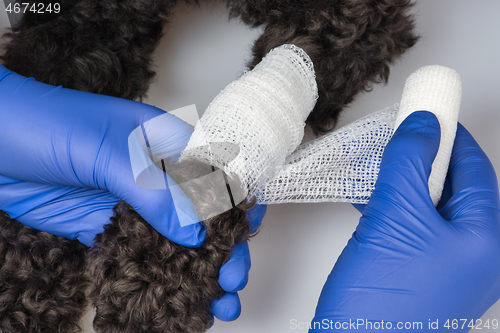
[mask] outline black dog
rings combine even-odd
[[[217,282],[219,268],[229,258],[231,246],[249,238],[251,234],[244,210],[252,206],[250,202],[205,222],[208,230],[207,242],[199,249],[187,249],[162,237],[125,203],[118,204],[111,222],[96,239],[97,244],[87,255],[86,246],[25,227],[4,214],[0,217],[0,332],[74,332],[85,303],[84,294],[91,283],[90,296],[97,311],[94,327],[98,332],[203,332],[211,324],[210,303],[223,293]],[[319,92],[318,102],[307,122],[317,134],[333,128],[340,112],[361,90],[369,90],[372,83],[388,81],[389,65],[416,42],[409,0],[290,0],[228,0],[230,17],[239,17],[251,27],[264,26],[264,32],[255,43],[249,68],[253,68],[271,48],[287,43],[294,44],[307,51],[314,63]],[[60,13],[36,14],[28,12],[6,37],[5,53],[0,58],[7,68],[46,83],[96,93],[141,100],[155,76],[152,68],[152,53],[157,45],[176,1],[170,0],[63,0]],[[85,262],[91,277],[86,275]],[[197,195],[210,196],[210,192]]]

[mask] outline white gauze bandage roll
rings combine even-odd
[[[456,132],[461,99],[461,80],[459,74],[453,69],[441,66],[434,65],[421,68],[412,74],[406,81],[398,114],[395,125],[396,129],[412,112],[424,110],[432,112],[437,118],[440,124],[441,136],[439,149],[436,157],[432,165],[432,171],[428,181],[430,193],[434,205],[437,205],[441,197],[448,168]]]
[[[295,202],[338,202],[367,203],[375,186],[384,149],[399,124],[414,111],[426,110],[434,113],[440,122],[441,136],[439,152],[433,164],[432,171],[429,181],[430,194],[434,204],[437,204],[441,196],[456,131],[461,95],[461,82],[458,73],[452,69],[440,66],[428,66],[418,70],[408,78],[404,89],[399,110],[397,106],[374,113],[315,140],[301,146],[287,158],[284,166],[274,179],[270,180],[262,190],[257,192],[258,203],[273,204]]]
[[[248,195],[253,195],[280,171],[287,157],[295,150],[302,140],[304,133],[305,120],[314,107],[318,96],[313,65],[307,54],[301,49],[293,45],[283,45],[270,51],[254,69],[244,74],[238,79],[227,86],[212,102],[196,125],[194,132],[186,148],[181,155],[180,162],[194,159],[218,167],[231,177],[237,177]]]

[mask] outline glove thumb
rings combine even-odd
[[[435,115],[427,111],[419,111],[413,113],[403,121],[386,147],[382,159],[378,179],[370,203],[383,199],[391,198],[391,202],[407,203],[414,207],[434,207],[429,192],[428,180],[431,172],[433,162],[439,149],[440,137],[440,128],[439,123]]]

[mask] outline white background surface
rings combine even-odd
[[[229,323],[216,322],[210,333],[307,332],[307,329],[291,329],[290,320],[307,323],[312,319],[317,300],[323,284],[334,263],[356,227],[359,213],[348,204],[288,204],[269,207],[260,233],[250,243],[253,264],[248,285],[240,294],[243,307],[242,315],[237,321]],[[498,173],[500,172],[500,109],[499,105],[500,47],[500,0],[423,0],[416,2],[415,10],[420,41],[393,68],[388,86],[376,86],[372,92],[361,95],[342,116],[340,124],[346,124],[362,116],[398,102],[407,76],[420,67],[433,64],[443,65],[456,69],[462,77],[463,91],[460,121],[474,136],[490,158]],[[147,102],[167,111],[195,103],[199,111],[203,111],[222,88],[241,74],[250,55],[251,43],[261,33],[257,30],[250,30],[236,20],[228,21],[225,6],[219,5],[212,7],[178,7],[156,54],[158,78],[151,88]],[[496,303],[483,317],[500,320],[500,302]],[[6,13],[0,13],[0,23],[5,26]],[[90,314],[83,321],[90,322]],[[87,325],[87,332],[93,332]]]

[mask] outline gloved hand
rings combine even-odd
[[[33,228],[71,239],[77,239],[88,246],[92,245],[95,235],[101,232],[113,214],[112,209],[121,198],[130,204],[157,230],[168,238],[185,246],[197,247],[204,241],[205,231],[200,224],[180,227],[171,198],[169,190],[154,190],[142,189],[135,184],[128,152],[128,136],[133,129],[150,119],[165,114],[162,110],[141,103],[50,86],[15,74],[0,65],[0,121],[2,128],[0,135],[0,208],[12,217]],[[248,280],[248,272],[250,268],[250,255],[246,243],[236,247],[232,257],[221,269],[219,283],[228,293],[213,304],[213,312],[220,320],[235,320],[239,314],[241,307],[236,292],[244,288]],[[170,133],[161,144],[174,153],[179,152],[184,148],[192,132],[191,126],[172,115],[171,127],[164,130]],[[247,213],[253,227],[258,228],[265,213],[265,206],[257,206]]]
[[[3,127],[0,136],[0,175],[18,180],[56,186],[82,187],[105,190],[128,203],[160,233],[173,241],[186,246],[198,247],[203,241],[206,234],[199,223],[181,227],[178,220],[169,190],[149,190],[137,186],[132,172],[128,146],[128,136],[137,127],[149,120],[166,113],[160,109],[137,102],[51,86],[20,76],[0,66],[0,99],[2,103],[0,111],[0,123]],[[186,145],[193,130],[191,126],[172,115],[169,128],[165,128],[164,146],[173,151],[181,151]],[[25,219],[22,211],[18,212],[14,210],[7,213],[18,217],[19,221],[36,228],[37,221]],[[79,238],[80,234],[71,234],[61,227],[60,235],[70,238]],[[82,241],[88,243],[88,238]]]
[[[363,331],[379,331],[383,329],[404,329],[416,332],[468,332],[476,322],[500,297],[500,205],[497,179],[490,161],[466,129],[459,124],[450,164],[448,178],[441,202],[436,210],[429,196],[428,181],[432,163],[438,149],[440,134],[439,124],[433,114],[421,111],[414,113],[402,123],[385,149],[375,190],[366,207],[360,207],[362,214],[358,227],[337,261],[322,291],[310,332],[325,332],[336,329]]]
[[[81,234],[80,240],[88,238],[89,242],[84,244],[91,246],[95,231],[101,230],[104,224],[108,223],[109,219],[113,214],[113,208],[119,200],[107,191],[89,188],[69,187],[61,187],[20,181],[0,175],[0,209],[8,212],[14,210],[26,211],[23,217],[37,226],[39,230],[61,235],[60,229],[70,234]],[[243,289],[246,285],[251,264],[248,243],[246,242],[235,246],[230,260],[220,269],[219,282],[220,286],[227,292],[221,299],[214,301],[211,312],[220,320],[229,321],[237,319],[241,312],[241,304],[237,292]],[[254,233],[258,229],[266,212],[267,207],[263,205],[257,205],[246,212]],[[67,237],[63,232],[62,236]]]

